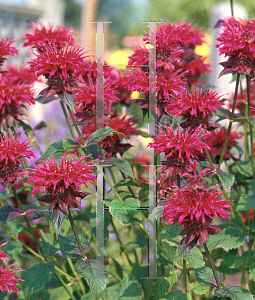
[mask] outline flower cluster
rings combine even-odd
[[[22,270],[11,270],[11,267],[16,264],[15,263],[11,265],[6,268],[4,268],[7,262],[3,259],[10,258],[9,256],[2,252],[0,252],[0,259],[3,263],[0,267],[0,293],[4,293],[5,290],[8,294],[10,293],[10,289],[17,293],[18,295],[18,289],[15,285],[21,281],[25,281],[23,280],[18,278],[14,278],[14,274],[19,272]],[[0,245],[0,248],[8,243],[9,242],[5,242]]]
[[[219,43],[215,46],[219,49],[219,53],[228,57],[227,61],[220,63],[224,68],[220,74],[220,76],[225,75],[230,73],[235,74],[237,73],[242,74],[249,75],[253,74],[255,65],[254,55],[255,47],[255,20],[247,20],[238,18],[230,17],[220,24],[222,31],[217,39]]]
[[[30,144],[33,140],[25,140],[21,142],[23,135],[19,135],[19,137],[17,137],[11,133],[9,138],[7,132],[4,138],[0,136],[0,183],[4,188],[8,189],[13,186],[17,178],[23,178],[27,174],[25,170],[20,167],[21,158],[29,158],[35,155],[29,148]]]
[[[16,56],[16,54],[19,55],[19,51],[16,48],[11,46],[15,41],[16,40],[10,41],[11,37],[10,37],[6,39],[2,38],[0,41],[0,68],[7,59],[5,56]],[[0,70],[0,73],[5,73],[5,71]]]
[[[48,209],[61,210],[63,213],[68,214],[68,207],[75,208],[80,208],[81,199],[85,197],[88,193],[84,192],[81,187],[81,184],[85,184],[88,188],[88,182],[92,184],[96,176],[92,175],[94,166],[96,166],[90,162],[83,163],[83,161],[86,157],[82,156],[74,163],[74,154],[70,160],[66,160],[66,153],[62,157],[60,167],[54,157],[52,162],[48,159],[40,161],[41,165],[33,165],[35,168],[33,172],[29,171],[29,178],[26,184],[35,183],[32,193],[32,197],[43,188],[42,193],[48,192],[37,200],[52,204]]]
[[[212,188],[206,188],[204,185],[203,176],[208,169],[204,170],[198,177],[196,173],[196,165],[195,163],[194,171],[194,175],[192,176],[188,174],[187,186],[183,188],[175,187],[178,189],[173,192],[167,191],[169,198],[162,197],[166,202],[163,212],[162,221],[167,220],[169,225],[172,222],[177,223],[184,228],[180,234],[186,236],[181,243],[191,247],[196,246],[198,239],[201,245],[209,240],[208,234],[212,235],[217,233],[222,230],[218,226],[210,225],[213,219],[213,217],[230,218],[230,214],[225,209],[232,209],[228,201],[221,199],[221,195],[225,192],[217,192],[219,185],[217,185]]]

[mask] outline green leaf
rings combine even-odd
[[[16,237],[18,237],[19,233],[24,229],[24,226],[22,224],[16,223],[14,221],[12,222],[7,222],[6,226],[9,231]]]
[[[244,262],[245,258],[244,256],[235,256],[233,255],[229,252],[224,252],[223,260],[227,267],[235,269],[233,268],[239,268],[243,262]]]
[[[22,242],[18,241],[9,241],[4,247],[6,254],[10,256],[13,260],[17,261],[21,261],[25,259],[21,256],[22,250]]]
[[[145,182],[141,183],[140,184],[140,179],[136,178],[132,179],[126,179],[122,180],[117,183],[116,183],[114,187],[116,188],[124,186],[134,186],[142,188],[149,189],[149,184]]]
[[[150,134],[143,130],[139,129],[137,129],[138,135],[146,138],[152,138],[155,136],[151,134]]]
[[[251,117],[245,117],[241,118],[233,118],[233,121],[236,122],[244,122],[249,123],[254,126],[255,126],[255,118]]]
[[[123,225],[125,224],[126,225],[130,224],[134,225],[135,224],[139,224],[140,222],[138,219],[134,218],[134,214],[138,212],[137,208],[138,208],[140,203],[137,199],[131,198],[126,198],[124,201],[124,206],[120,201],[119,199],[114,199],[110,204],[110,212],[114,218],[118,221]]]
[[[94,260],[90,259],[91,260],[85,260],[76,262],[74,265],[74,270],[79,274],[85,278],[96,300],[99,299],[104,290],[105,290],[108,279],[108,272],[105,266],[99,261]]]
[[[70,108],[73,113],[74,111],[74,103],[72,91],[71,93],[69,92],[67,92],[64,90],[59,93],[58,92],[58,97]]]
[[[54,263],[39,263],[41,262],[34,264],[31,268],[25,271],[21,272],[21,279],[23,279],[22,286],[26,300],[30,299],[31,295],[38,291],[39,290],[48,282],[53,278],[54,272]]]
[[[230,119],[231,113],[232,112],[227,109],[223,108],[217,108],[215,112],[215,115],[221,118],[225,118]]]
[[[41,245],[44,252],[47,256],[48,257],[55,255],[60,249],[58,244],[56,245],[55,246],[54,239],[53,235],[44,233],[43,231],[40,231],[40,233],[43,243]]]
[[[255,279],[255,263],[253,263],[250,267],[250,272],[253,278],[254,281]]]
[[[109,264],[107,267],[110,273],[111,274],[115,277],[120,279],[121,281],[123,277],[123,273],[122,268],[118,262],[113,258],[111,258],[110,266]]]
[[[212,269],[211,269],[207,267],[201,267],[203,268],[198,268],[194,270],[195,272],[195,276],[198,283],[205,286],[216,286],[217,288],[217,285]],[[223,276],[220,272],[216,271],[217,274],[219,279],[219,282],[222,282],[223,280]]]
[[[25,213],[24,215],[29,219],[31,220],[35,220],[45,216],[51,216],[52,212],[53,211],[48,209],[50,208],[41,207],[39,207],[35,209],[28,209]]]
[[[165,239],[169,241],[173,240],[173,238],[177,237],[180,233],[182,230],[181,226],[178,225],[178,223],[173,224],[169,225],[161,232],[160,233],[160,237],[163,239]]]
[[[65,300],[69,300],[70,298],[69,294],[67,292],[64,287],[60,287],[53,289],[49,289],[44,292],[43,296],[43,300],[54,300],[58,299]],[[73,291],[71,287],[69,286],[67,286],[68,291],[69,289],[70,294],[73,294]]]
[[[0,208],[0,222],[8,222],[21,215],[21,211],[20,209],[16,209],[9,205],[8,206],[4,206]]]
[[[244,288],[239,286],[233,286],[231,287],[227,287],[219,289],[218,288],[216,289],[215,290],[214,294],[219,297],[229,297],[233,300],[254,300],[254,298],[250,292]]]
[[[75,258],[79,256],[82,256],[79,249],[74,235],[65,236],[59,235],[60,250],[61,250],[63,256],[67,258]],[[83,236],[79,235],[79,237],[84,253],[85,253],[89,251],[91,247],[89,241],[84,238]]]
[[[142,290],[139,284],[134,276],[127,274],[129,275],[125,275],[122,281],[106,289],[105,294],[107,298],[107,300],[135,300],[141,300],[142,292]]]
[[[237,248],[243,244],[245,240],[245,234],[244,234],[237,228],[232,227],[228,227],[219,233],[211,236],[210,237],[207,243],[207,246],[209,250],[213,250],[216,246],[220,246],[224,248],[231,249]]]
[[[105,163],[103,164],[110,164],[117,167],[123,172],[127,175],[134,179],[134,177],[132,169],[129,162],[127,160],[123,159],[115,158],[116,157],[112,157],[103,162]]]
[[[143,235],[138,235],[134,241],[131,241],[126,244],[122,245],[125,247],[123,248],[142,248],[146,246],[147,248],[148,246],[148,238],[147,238]]]
[[[50,146],[39,160],[42,160],[48,157],[53,154],[57,153],[58,152],[62,152],[76,149],[79,147],[79,143],[76,140],[72,139],[66,139],[59,141],[52,144]]]
[[[227,195],[230,196],[230,194],[231,188],[234,183],[235,178],[233,174],[227,173],[221,171],[217,171],[217,173],[212,174],[218,177],[220,181],[223,186],[223,187],[226,191]]]
[[[207,294],[205,293],[209,290],[210,286],[206,286],[202,285],[197,282],[192,282],[194,283],[189,284],[189,288],[193,290],[196,294],[202,295]]]
[[[25,132],[25,133],[29,139],[32,139],[33,137],[33,130],[30,125],[27,124],[21,120],[19,120],[19,126],[22,127]]]
[[[61,209],[57,208],[56,207],[53,211],[51,218],[52,223],[56,233],[57,238],[58,236],[58,235],[60,231],[62,225],[65,219],[67,214],[62,211]]]
[[[244,211],[252,209],[255,209],[255,197],[254,195],[250,196],[246,195],[242,195],[240,199],[236,208],[237,211]]]
[[[191,299],[187,297],[189,296],[185,293],[185,295],[182,291],[178,290],[177,291],[173,291],[175,292],[169,294],[163,298],[159,299],[162,300],[176,300],[174,299],[179,300],[187,300]]]
[[[237,163],[233,165],[232,170],[235,173],[239,173],[244,176],[247,177],[252,177],[253,173],[252,174],[252,169],[251,160],[246,160],[248,161],[243,161],[237,162]]]
[[[177,279],[177,274],[175,273],[169,274],[167,274],[165,278],[157,282],[152,284],[154,297],[153,295],[153,300],[158,300],[163,297],[168,293],[169,293],[174,284],[176,283]]]
[[[194,269],[202,267],[204,267],[205,263],[204,263],[202,254],[199,250],[198,248],[193,248],[188,252],[190,253],[186,254],[184,258],[186,259],[189,265],[189,268],[194,268]]]
[[[105,127],[96,131],[89,135],[87,142],[88,144],[100,142],[102,140],[106,137],[112,134],[117,134],[121,136],[126,139],[125,135],[122,133],[120,133],[111,128],[112,127],[105,126]]]

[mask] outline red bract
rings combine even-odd
[[[30,65],[30,72],[35,72],[37,76],[43,75],[47,79],[47,83],[48,87],[40,92],[40,95],[47,97],[56,94],[62,98],[64,97],[63,101],[67,102],[68,95],[72,95],[72,93],[83,86],[83,80],[80,73],[84,67],[88,64],[83,61],[86,57],[84,50],[77,45],[72,48],[66,47],[62,49],[58,49],[55,45],[47,45],[45,44],[38,50],[33,53],[38,57],[36,59],[32,59],[29,61]]]
[[[45,24],[39,23],[41,24],[37,24],[33,23],[30,29],[30,33],[26,33],[24,36],[24,40],[28,40],[23,45],[23,47],[29,46],[31,47],[35,47],[39,48],[44,44],[50,43],[51,45],[55,45],[58,47],[56,48],[61,48],[65,46],[65,45],[69,45],[74,46],[75,42],[73,35],[74,29],[70,27],[70,28],[65,27],[64,25],[60,25],[55,28],[53,24],[43,25]]]
[[[121,143],[123,138],[118,134],[113,133],[101,140],[101,146],[103,150],[105,150],[107,159],[108,158],[110,157],[114,154],[119,153],[123,154],[126,150],[130,148],[130,144]],[[135,123],[134,124],[133,119],[128,119],[126,115],[122,117],[121,118],[117,116],[115,118],[111,118],[106,120],[105,125],[111,128],[120,133],[124,134],[126,138],[130,138],[130,135],[137,135],[137,131],[134,127]],[[82,128],[85,140],[86,139],[87,139],[89,135],[96,131],[96,128],[94,123],[93,123],[88,126]]]
[[[22,113],[20,112],[20,108],[26,108],[25,103],[30,105],[35,103],[33,96],[33,90],[30,86],[26,84],[16,83],[12,82],[13,78],[8,76],[4,76],[0,73],[0,127],[6,129],[9,127],[14,127],[17,121],[22,119]]]
[[[0,41],[0,66],[4,65],[2,64],[8,59],[4,57],[10,55],[15,57],[17,53],[18,56],[19,55],[19,51],[14,47],[11,47],[11,43],[12,45],[15,41],[16,40],[10,41],[11,37],[10,37],[6,39],[2,38]],[[5,72],[0,70],[0,73],[5,73]]]
[[[22,178],[26,175],[26,171],[20,168],[21,158],[29,158],[35,155],[31,150],[28,150],[30,144],[33,140],[30,141],[26,140],[22,142],[20,141],[23,135],[24,134],[20,135],[17,139],[12,133],[9,138],[7,132],[4,139],[1,135],[0,146],[0,183],[3,187],[8,189],[13,185],[17,178]]]
[[[88,187],[88,182],[92,184],[96,176],[92,175],[94,166],[95,166],[92,162],[82,163],[82,161],[87,157],[82,156],[75,162],[73,162],[74,154],[69,161],[66,158],[66,153],[62,157],[60,167],[54,157],[52,162],[48,159],[45,161],[40,161],[41,165],[34,165],[35,169],[33,172],[29,172],[29,178],[27,183],[35,183],[32,193],[32,197],[43,188],[42,193],[46,192],[48,193],[37,200],[52,204],[48,207],[55,210],[59,209],[68,215],[68,207],[75,208],[80,208],[81,199],[85,197],[88,194],[82,191],[81,185],[84,184]]]
[[[222,32],[217,39],[219,43],[215,46],[218,48],[221,55],[225,54],[224,55],[229,57],[228,61],[221,63],[224,68],[220,75],[221,76],[230,73],[234,74],[237,73],[249,75],[253,72],[255,65],[254,55],[255,47],[255,22],[253,19],[252,21],[231,17],[221,23]]]
[[[169,196],[169,199],[163,197],[167,202],[163,212],[162,221],[167,219],[169,225],[171,222],[180,224],[184,229],[181,233],[181,235],[188,234],[185,241],[187,245],[194,240],[197,242],[198,238],[201,244],[207,241],[209,238],[208,234],[214,234],[220,231],[219,227],[207,225],[212,222],[213,217],[230,218],[230,214],[223,208],[232,209],[228,201],[221,199],[220,198],[224,191],[220,193],[216,192],[220,185],[216,185],[213,189],[209,188],[200,189],[186,187],[182,189],[178,188],[174,193],[168,192]]]

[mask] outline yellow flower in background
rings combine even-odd
[[[205,43],[201,45],[197,46],[196,45],[195,52],[198,55],[200,55],[204,57],[208,57],[211,53],[212,36],[207,33],[205,33]]]
[[[106,59],[107,63],[113,66],[118,67],[121,69],[125,69],[127,64],[128,64],[128,55],[129,57],[132,53],[132,51],[127,49],[122,49],[124,50],[117,50],[113,52],[110,52],[106,53]]]

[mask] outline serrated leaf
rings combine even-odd
[[[139,284],[133,275],[125,275],[122,281],[108,288],[105,292],[107,299],[112,300],[128,300],[132,299],[133,300],[141,300],[142,292],[142,290]]]
[[[250,292],[246,289],[243,287],[237,286],[233,286],[231,287],[227,287],[219,289],[215,289],[214,294],[219,297],[229,297],[233,300],[254,300],[254,298]]]
[[[72,91],[71,93],[67,92],[64,89],[62,92],[58,93],[58,97],[70,108],[73,113],[74,110],[74,103]]]
[[[24,260],[22,256],[21,257],[22,249],[22,242],[18,241],[9,241],[4,247],[6,254],[10,256],[13,260],[17,261],[21,261]]]
[[[174,299],[179,300],[190,300],[190,299],[186,293],[184,294],[182,291],[178,290],[177,291],[173,291],[175,292],[169,294],[163,298],[159,299],[162,300],[176,300]]]
[[[209,250],[211,250],[218,246],[229,249],[233,249],[243,245],[243,244],[245,240],[245,234],[244,234],[237,228],[232,227],[228,227],[222,231],[217,234],[210,236],[209,241],[208,239],[207,246]]]
[[[16,238],[23,229],[25,227],[21,224],[13,222],[7,222],[6,226],[9,231],[10,231]]]
[[[126,198],[124,201],[124,206],[123,203],[118,199],[114,199],[110,204],[110,212],[114,218],[118,221],[123,225],[125,224],[126,225],[130,224],[134,225],[135,224],[139,224],[140,222],[138,219],[134,218],[134,214],[138,212],[137,208],[138,208],[140,203],[137,199],[131,198]]]
[[[153,294],[154,294],[153,298],[154,300],[158,300],[163,297],[168,293],[169,293],[173,285],[176,283],[177,279],[177,274],[175,273],[171,273],[173,274],[167,274],[165,278],[157,282],[152,284],[153,290]]]
[[[233,174],[227,173],[221,171],[217,171],[217,173],[212,174],[216,176],[220,179],[221,184],[222,184],[224,189],[225,189],[228,196],[230,196],[230,194],[231,188],[234,183],[235,178]]]
[[[244,122],[248,123],[247,122],[254,126],[255,126],[255,118],[251,117],[243,117],[241,118],[233,118],[233,121],[236,122]]]
[[[108,269],[110,273],[111,274],[115,277],[120,279],[121,281],[123,277],[123,273],[121,265],[113,258],[111,258],[111,262],[108,266]]]
[[[65,139],[60,141],[59,141],[52,144],[50,146],[39,160],[42,160],[48,157],[53,154],[58,152],[62,152],[66,150],[71,150],[75,149],[79,147],[79,143],[76,140],[72,139]]]
[[[243,161],[237,162],[237,163],[233,165],[232,170],[235,173],[239,173],[244,176],[247,177],[252,177],[253,173],[252,174],[251,160],[246,160],[248,161]]]
[[[74,269],[77,273],[85,278],[96,300],[99,299],[106,287],[106,286],[108,279],[108,272],[105,266],[99,261],[94,260],[90,259],[91,260],[85,260],[76,262],[74,265]]]
[[[195,282],[190,284],[189,283],[189,288],[197,294],[200,295],[202,295],[207,294],[205,293],[209,290],[210,286],[206,286],[202,285],[197,282]]]
[[[70,299],[70,295],[68,293],[65,289],[64,287],[57,287],[59,288],[50,289],[46,290],[43,295],[43,300],[54,300],[59,299],[64,300],[68,300]],[[73,292],[73,291],[71,287],[69,286],[67,286],[67,288],[72,296]]]
[[[189,253],[185,255],[185,259],[186,259],[189,265],[189,268],[199,268],[204,266],[205,264],[203,260],[203,257],[201,252],[196,248],[192,248]]]
[[[42,230],[40,233],[42,239],[42,243],[41,245],[44,252],[47,256],[48,257],[55,255],[60,249],[59,244],[55,245],[54,240],[54,239],[53,235],[44,233]]]
[[[30,299],[31,295],[38,291],[39,290],[48,282],[53,278],[54,272],[54,263],[39,263],[41,262],[34,264],[31,268],[25,271],[21,272],[21,279],[23,279],[22,286],[23,291],[26,299]]]
[[[193,271],[195,271],[195,276],[198,283],[205,286],[216,286],[217,288],[217,285],[212,269],[211,269],[207,267],[203,267],[201,268],[197,268]],[[223,281],[223,276],[220,272],[216,271],[217,274],[219,279],[219,283]]]
[[[58,235],[60,231],[62,225],[65,219],[67,214],[65,214],[62,210],[57,208],[56,210],[56,207],[53,211],[51,218],[52,223],[54,227],[56,234],[57,238],[58,236]]]
[[[147,238],[143,235],[138,235],[134,241],[131,241],[126,244],[123,245],[124,248],[142,248],[146,246],[148,247],[148,238]]]
[[[237,211],[244,211],[252,209],[255,209],[255,197],[254,195],[250,196],[246,195],[242,195],[239,201],[238,200],[238,204],[236,208]]]
[[[151,211],[153,212],[149,214],[149,220],[153,220],[159,218],[163,216],[163,212],[164,208],[162,207],[156,207]]]
[[[103,162],[105,164],[110,164],[110,165],[118,167],[119,169],[127,175],[134,179],[134,177],[132,169],[129,162],[128,161],[124,159],[120,159],[115,157],[112,157]]]
[[[67,258],[76,258],[79,256],[83,257],[82,256],[79,249],[75,238],[74,235],[64,236],[59,235],[60,250],[61,250],[63,256]],[[91,247],[89,241],[84,238],[83,236],[79,235],[79,237],[84,253],[88,252],[89,251]]]
[[[120,133],[111,128],[112,127],[105,126],[105,127],[96,131],[89,135],[87,142],[88,144],[100,142],[102,140],[106,137],[112,134],[117,134],[121,136],[126,139],[125,135],[122,133]]]
[[[51,216],[52,212],[53,211],[48,209],[50,208],[41,207],[36,208],[38,209],[30,209],[26,211],[24,215],[29,219],[31,220],[35,220],[45,216]]]
[[[178,236],[182,230],[181,226],[178,225],[178,223],[174,223],[176,224],[171,224],[167,226],[164,230],[160,232],[160,237],[163,239],[165,239],[169,241]]]
[[[229,252],[224,252],[223,260],[227,267],[235,269],[233,268],[239,268],[243,262],[244,262],[245,258],[244,256],[235,256],[233,255]]]
[[[6,222],[10,221],[19,216],[22,215],[21,211],[20,209],[16,209],[9,205],[0,208],[0,222]]]

